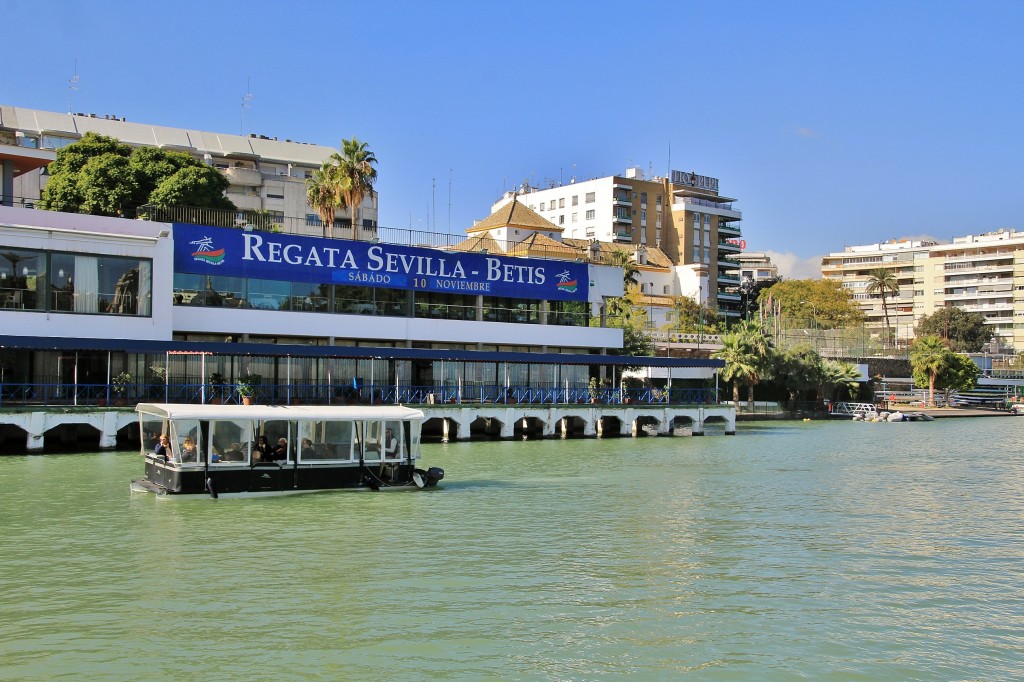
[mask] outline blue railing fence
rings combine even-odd
[[[277,405],[294,404],[388,404],[458,405],[487,403],[510,404],[671,404],[675,405],[714,404],[718,402],[717,389],[685,387],[659,388],[591,387],[553,384],[535,386],[487,384],[459,385],[440,385],[364,384],[359,386],[291,383],[290,384],[257,384],[251,401],[261,404]],[[239,404],[244,400],[234,384],[186,383],[133,384],[122,387],[104,384],[38,383],[0,383],[0,407],[33,406],[91,407],[132,406],[141,402]]]

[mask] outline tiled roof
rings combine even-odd
[[[512,202],[503,206],[481,221],[467,230],[468,234],[493,229],[508,227],[536,230],[555,231],[561,232],[563,229],[546,220],[535,211],[520,203],[514,197]]]
[[[528,237],[510,247],[507,255],[540,257],[547,258],[573,260],[587,255],[585,251],[581,253],[579,249],[566,245],[543,234],[535,232]]]
[[[495,254],[503,254],[504,251],[497,241],[491,237],[489,233],[481,233],[473,236],[455,245],[449,247],[449,250],[468,252],[485,252]]]

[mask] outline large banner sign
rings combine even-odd
[[[174,272],[207,275],[217,275],[297,282],[323,283],[534,299],[585,301],[588,297],[589,277],[587,263],[509,257],[385,244],[181,224],[174,224]]]

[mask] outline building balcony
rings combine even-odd
[[[741,294],[739,293],[727,291],[717,291],[717,297],[719,301],[741,302]]]
[[[263,178],[261,172],[255,169],[240,167],[230,167],[223,172],[232,185],[257,187],[262,185]]]
[[[739,244],[732,243],[725,241],[718,241],[718,247],[720,255],[723,254],[729,254],[740,253],[741,249]]]
[[[620,224],[632,224],[632,215],[626,215],[616,214],[613,218],[613,223]]]
[[[738,273],[735,274],[718,272],[717,281],[719,285],[732,286],[739,286],[741,282],[740,277]]]
[[[718,226],[718,234],[722,237],[740,237],[742,234],[740,226],[738,223],[722,223],[720,222]]]
[[[612,204],[616,206],[620,206],[631,207],[633,203],[629,199],[618,197],[612,197]]]
[[[261,197],[257,195],[228,192],[225,196],[240,210],[259,210],[263,209]]]
[[[631,231],[616,231],[613,236],[615,241],[620,242],[632,242],[632,236]]]

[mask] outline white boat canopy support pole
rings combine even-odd
[[[204,352],[201,356],[201,401],[204,405],[207,401],[206,400],[206,355]]]

